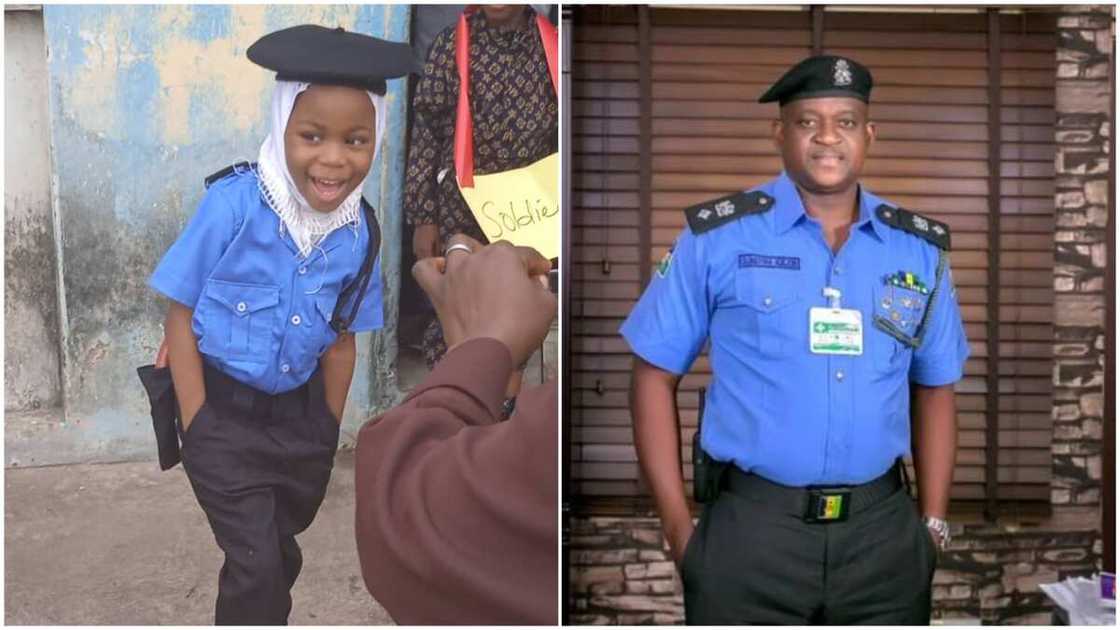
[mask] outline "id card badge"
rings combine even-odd
[[[810,311],[810,352],[817,354],[862,356],[863,340],[862,314],[860,310],[825,307],[812,307]]]

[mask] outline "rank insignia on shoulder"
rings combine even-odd
[[[951,237],[948,225],[902,208],[896,208],[882,203],[876,210],[876,214],[883,222],[892,227],[908,232],[926,240],[941,249],[947,251],[951,250]]]
[[[740,192],[692,206],[684,210],[690,228],[694,234],[702,233],[746,215],[763,213],[770,210],[774,204],[774,198],[761,191]]]

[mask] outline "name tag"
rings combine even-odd
[[[859,310],[849,309],[836,309],[824,307],[813,307],[810,311],[810,350],[814,354],[862,356],[863,344],[862,314]]]
[[[774,256],[755,254],[740,254],[738,260],[739,268],[770,268],[788,270],[800,270],[800,258],[796,257]]]

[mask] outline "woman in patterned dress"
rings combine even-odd
[[[526,5],[485,5],[468,15],[471,114],[473,124],[474,172],[480,175],[525,167],[558,150],[558,105],[533,8]],[[464,233],[485,244],[486,238],[457,187],[453,154],[459,82],[455,61],[455,26],[450,26],[435,38],[413,100],[414,118],[405,187],[405,213],[407,222],[414,227],[413,251],[417,259],[441,255],[442,247],[454,233]],[[434,316],[423,333],[422,350],[429,369],[447,351],[438,321]]]

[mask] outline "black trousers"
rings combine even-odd
[[[330,477],[339,435],[339,425],[326,405],[321,374],[317,372],[308,383],[290,392],[272,396],[250,388],[207,366],[205,370],[207,400],[182,437],[182,460],[189,480],[226,560],[220,570],[215,624],[256,625],[286,625],[291,606],[290,591],[302,567],[302,554],[294,536],[308,528],[322,503]]]
[[[857,511],[854,507],[846,522],[809,523],[791,510],[724,491],[704,509],[697,527],[686,547],[681,569],[684,586],[686,622],[691,625],[767,625],[785,624],[874,625],[929,625],[931,586],[937,551],[917,511],[915,503],[903,488],[876,504]]]

